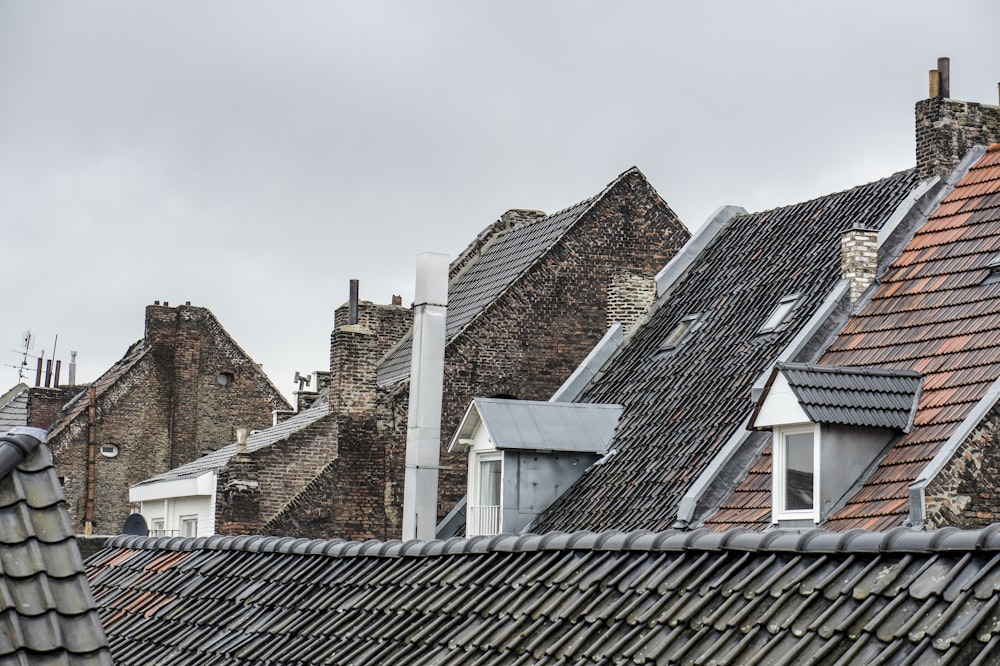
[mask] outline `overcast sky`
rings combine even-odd
[[[722,204],[739,204],[751,211],[789,204],[886,176],[913,164],[913,104],[927,95],[927,72],[940,56],[951,56],[951,97],[998,104],[1000,2],[971,1],[703,2],[391,2],[271,1],[192,2],[0,0],[0,219],[5,267],[0,336],[0,391],[16,383],[21,337],[29,328],[37,338],[32,354],[51,357],[55,335],[65,370],[70,350],[78,350],[78,380],[91,382],[143,334],[144,307],[156,300],[207,306],[289,398],[294,371],[326,370],[333,311],[347,299],[349,279],[359,278],[362,299],[388,303],[394,293],[412,300],[415,255],[426,250],[457,254],[479,231],[511,207],[556,211],[593,195],[630,166],[637,165],[691,229]]]

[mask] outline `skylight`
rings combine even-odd
[[[782,297],[782,298],[757,333],[766,333],[775,331],[782,327],[787,321],[795,306],[799,297],[799,294],[793,294]]]
[[[689,332],[692,332],[695,324],[701,316],[699,312],[684,317],[674,328],[664,341],[660,344],[660,350],[669,350],[674,348],[679,345]]]
[[[982,284],[988,284],[1000,282],[1000,253],[991,259],[987,267],[990,271],[984,279]]]

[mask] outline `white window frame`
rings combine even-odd
[[[811,520],[816,523],[820,523],[820,427],[813,423],[774,427],[772,442],[772,523],[777,523],[782,520]],[[812,509],[790,510],[785,509],[786,500],[785,495],[786,481],[785,477],[786,447],[786,436],[796,434],[811,434],[813,438],[813,505]]]
[[[758,334],[770,333],[782,329],[787,322],[797,306],[800,295],[796,293],[782,297],[758,331]]]
[[[152,518],[150,522],[150,536],[163,536],[165,533],[165,518],[163,517]]]
[[[503,451],[489,451],[479,452],[473,451],[469,457],[469,485],[467,499],[467,536],[492,535],[501,533],[502,529],[503,483]],[[482,487],[482,468],[483,462],[499,461],[500,465],[499,496],[499,504],[491,507],[485,507],[480,504],[480,499]],[[496,531],[485,529],[489,522],[496,526]],[[483,513],[497,514],[491,517],[479,516]]]
[[[196,537],[198,533],[198,514],[193,514],[191,515],[184,515],[179,517],[179,527],[178,534],[183,537]],[[193,525],[193,534],[186,534],[186,525]]]

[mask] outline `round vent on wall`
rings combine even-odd
[[[100,448],[100,452],[102,456],[109,458],[113,458],[118,456],[119,452],[119,446],[112,444],[103,444]]]

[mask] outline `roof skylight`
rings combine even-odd
[[[701,316],[699,313],[688,315],[681,319],[660,346],[660,351],[670,350],[678,346],[687,336],[691,332],[698,327],[694,326]]]
[[[758,331],[759,334],[772,332],[781,328],[788,320],[799,298],[799,294],[793,294],[782,297],[778,304]]]

